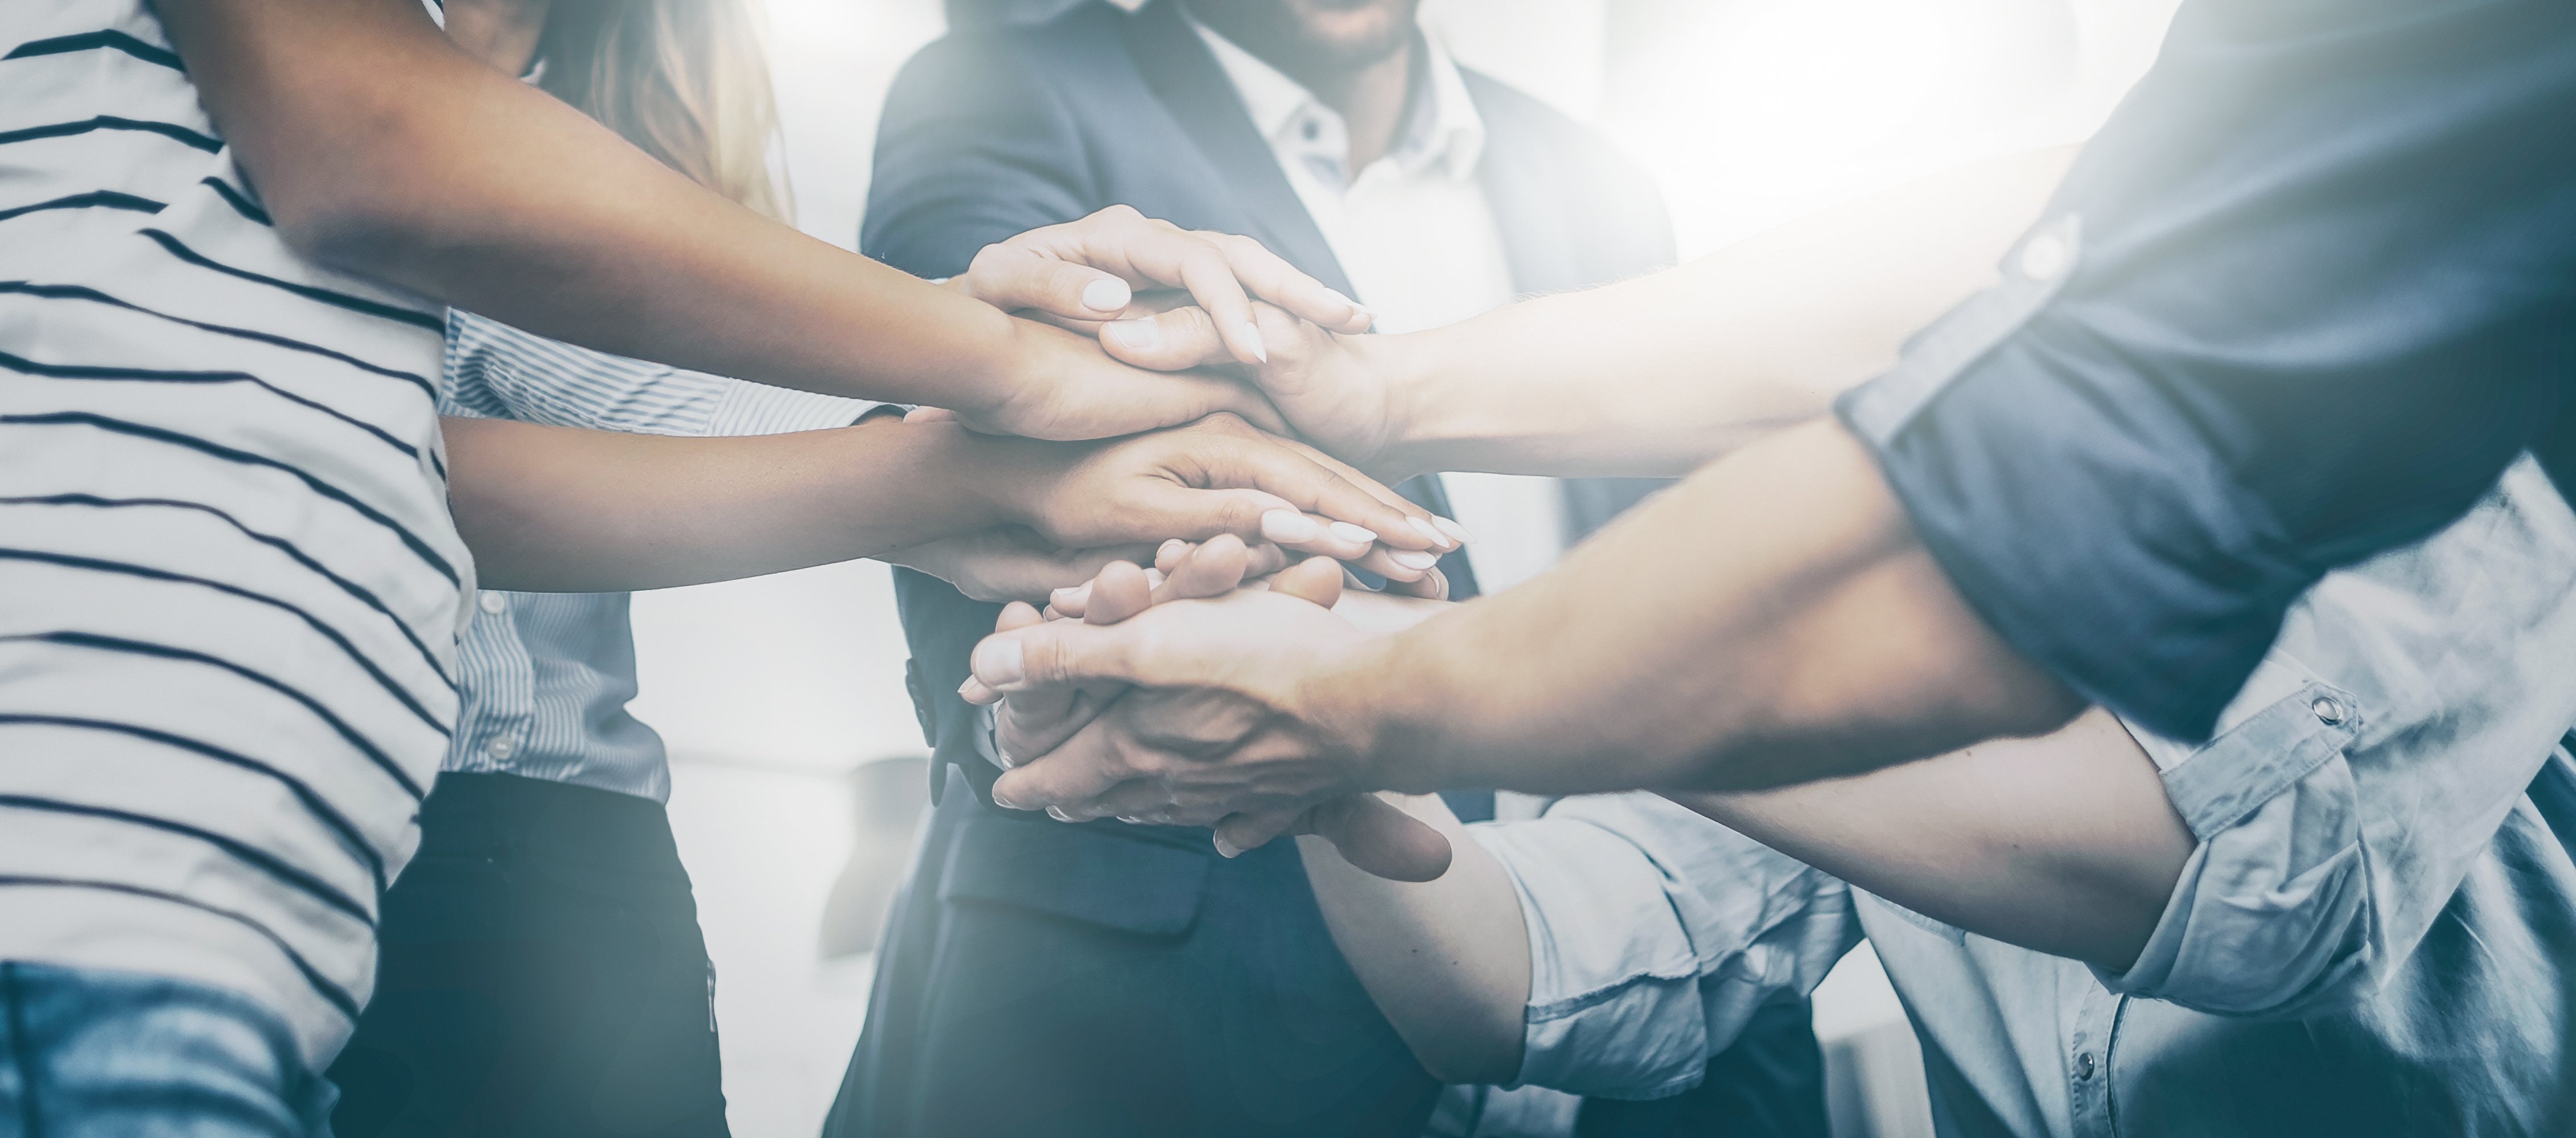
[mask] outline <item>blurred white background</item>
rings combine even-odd
[[[1972,159],[2086,136],[2151,60],[2174,0],[1428,0],[1428,14],[1460,58],[1604,128],[1663,181],[1687,258],[1804,212]],[[817,946],[825,898],[861,833],[852,769],[869,760],[924,751],[901,680],[904,651],[885,567],[865,561],[741,582],[640,595],[634,607],[643,684],[636,711],[670,740],[675,766],[671,808],[719,974],[718,1003],[733,1128],[738,1138],[806,1138],[816,1133],[859,1027],[872,962],[863,956],[823,960]],[[841,246],[855,243],[878,107],[897,66],[943,30],[938,0],[768,0],[770,36],[800,226]],[[1864,947],[1817,992],[1817,1023],[1831,1054],[1838,1134],[1928,1135],[1913,1042],[1894,994]]]

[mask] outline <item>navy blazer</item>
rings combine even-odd
[[[906,678],[934,752],[934,795],[944,795],[881,949],[875,1001],[828,1134],[1417,1134],[1436,1085],[1415,1065],[1331,945],[1290,842],[1220,860],[1204,831],[1096,822],[1073,827],[983,802],[995,772],[976,747],[977,714],[954,694],[972,647],[999,612],[926,575],[897,570],[897,594],[913,655]],[[1247,234],[1337,290],[1352,287],[1214,58],[1169,0],[1131,14],[1094,0],[1041,24],[957,32],[923,49],[902,70],[883,109],[861,251],[924,277],[956,275],[984,245],[1120,203],[1186,227]],[[1520,294],[1587,288],[1671,263],[1669,220],[1652,183],[1597,136],[1532,98],[1472,71],[1465,81],[1489,132],[1480,170]],[[992,1093],[994,1069],[1018,1071],[1030,1103]],[[1306,1026],[1282,1032],[1241,1032],[1248,1023]]]

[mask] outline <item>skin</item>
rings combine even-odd
[[[1030,233],[985,250],[970,273],[937,288],[810,240],[700,189],[514,77],[528,69],[549,6],[541,0],[465,0],[449,6],[453,42],[409,4],[363,0],[302,0],[252,5],[182,0],[161,6],[171,37],[291,244],[319,260],[594,346],[856,395],[914,389],[967,408],[973,426],[1017,425],[1078,438],[1122,434],[1198,403],[1246,402],[1272,423],[1276,416],[1243,386],[1214,376],[1164,377],[1113,363],[1079,334],[1004,315],[1021,308],[1070,324],[1124,313],[1136,284],[1180,285],[1217,311],[1246,301],[1245,285],[1344,328],[1365,327],[1367,314],[1246,240],[1194,234],[1120,210]],[[956,424],[870,423],[844,430],[760,439],[660,439],[468,419],[447,420],[452,507],[489,586],[543,590],[621,590],[720,579],[872,554],[911,559],[986,581],[1033,589],[1067,582],[1097,565],[1071,548],[1230,532],[1358,558],[1381,531],[1401,548],[1430,548],[1402,500],[1320,456],[1215,417],[1179,432],[1112,444],[1048,444],[969,433]],[[1329,530],[1337,519],[1373,532]]]
[[[2095,710],[2045,738],[1996,742],[1858,776],[1750,792],[1674,795],[1677,802],[1881,896],[1979,935],[2120,971],[2131,965],[2159,920],[2196,842],[2165,797],[2156,767],[2115,719]],[[1508,874],[1458,823],[1435,795],[1388,799],[1451,847],[1445,873],[1396,881],[1343,855],[1354,828],[1397,829],[1380,816],[1307,824],[1330,838],[1300,838],[1300,851],[1337,944],[1398,1032],[1433,1075],[1452,1082],[1506,1083],[1518,1075],[1531,969],[1523,913]],[[1221,553],[1164,557],[1173,587],[1159,601],[1213,595],[1241,565]],[[1383,636],[1433,617],[1450,606],[1380,597],[1365,605],[1344,601],[1335,614]],[[1113,623],[1143,612],[1143,598],[1131,598],[1088,622]],[[1272,593],[1323,603],[1312,595],[1274,588]],[[1423,849],[1429,835],[1405,835]]]
[[[1418,0],[1187,0],[1192,16],[1297,82],[1343,118],[1349,134],[1347,170],[1360,171],[1393,146],[1406,104],[1418,26]]]
[[[1358,790],[1485,786],[1558,793],[1621,789],[1749,789],[1850,773],[2061,726],[2082,702],[1993,637],[1922,548],[1866,449],[1828,420],[1780,430],[1892,361],[1909,331],[1993,277],[1989,267],[2033,216],[2064,165],[2061,154],[2009,160],[1905,189],[1679,269],[1599,290],[1516,305],[1442,331],[1355,344],[1327,334],[1275,340],[1263,387],[1308,437],[1382,475],[1438,467],[1558,474],[1662,474],[1724,456],[1597,536],[1551,573],[1390,638],[1366,638],[1271,597],[1174,604],[1113,627],[1046,625],[996,635],[974,657],[977,680],[999,695],[1076,681],[1168,688],[1174,697],[1117,705],[997,783],[997,795],[1076,818],[1145,811],[1218,829],[1237,848],[1268,841],[1309,805]],[[1202,358],[1179,312],[1158,319],[1181,360]]]

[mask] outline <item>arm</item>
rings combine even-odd
[[[1776,429],[1821,414],[1836,394],[1893,366],[1905,338],[1996,277],[1996,261],[2035,218],[2072,158],[2072,149],[2052,149],[1982,162],[1819,212],[1673,269],[1596,289],[1533,299],[1440,329],[1399,336],[1339,337],[1271,313],[1263,326],[1274,355],[1256,377],[1302,434],[1365,469],[1393,479],[1441,469],[1554,475],[1674,476]],[[1224,350],[1201,313],[1184,307],[1154,321],[1116,324],[1104,341],[1114,354],[1146,366],[1171,367],[1221,361]]]
[[[1205,377],[1153,377],[1107,362],[1081,336],[1023,320],[801,235],[690,183],[568,107],[471,59],[403,0],[176,0],[157,6],[208,107],[290,243],[311,258],[569,342],[711,372],[833,394],[950,406],[987,425],[1035,435],[1096,437],[1189,420],[1228,407],[1262,413],[1227,384]]]

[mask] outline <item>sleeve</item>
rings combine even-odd
[[[2567,404],[2566,362],[2576,343],[2576,214],[2565,206],[2576,146],[2534,147],[2531,138],[2566,138],[2576,94],[2576,7],[2445,2],[2427,5],[2366,1],[2251,14],[2220,5],[2184,10],[2151,72],[2077,162],[2042,223],[2007,256],[2003,282],[1917,336],[1894,371],[1844,396],[1837,411],[1874,454],[1922,540],[1970,604],[2006,641],[2085,696],[2164,736],[2200,741],[2263,656],[2289,606],[2326,572],[2428,536],[2465,512]]]
[[[1519,1083],[1608,1098],[1642,1099],[1674,1095],[1699,1084],[1709,1059],[1730,1045],[1756,1011],[1779,992],[1808,993],[1862,936],[1848,889],[1841,882],[1655,795],[1635,793],[1563,799],[1538,820],[1477,824],[1469,832],[1504,865],[1519,894],[1530,943],[1532,974]]]
[[[770,434],[850,425],[879,404],[763,385],[599,352],[544,338],[468,312],[450,310],[442,412],[616,432],[685,436]]]
[[[961,274],[982,247],[1034,228],[1076,220],[1094,211],[1090,160],[1072,116],[1046,83],[1044,60],[1022,47],[1027,29],[951,35],[922,50],[897,74],[880,120],[860,244],[863,253],[918,276],[937,278]]]
[[[2344,1009],[2376,992],[2430,931],[2576,715],[2576,519],[2535,463],[2525,459],[2471,512],[2428,542],[2330,575],[2289,613],[2280,641],[2221,720],[2227,730],[2201,748],[2137,733],[2163,770],[2170,801],[2201,842],[2140,958],[2123,974],[2097,973],[2111,990],[2223,1015],[2302,1018]]]

